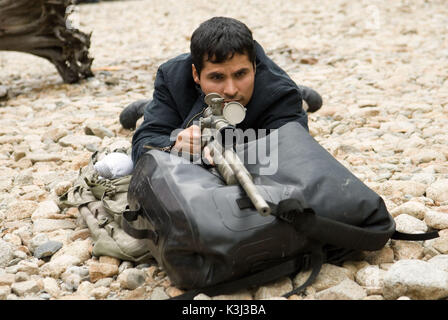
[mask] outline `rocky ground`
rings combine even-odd
[[[342,267],[326,264],[314,285],[302,296],[295,295],[289,299],[446,299],[448,295],[448,80],[448,8],[445,1],[352,1],[346,0],[304,1],[286,0],[278,1],[154,0],[108,2],[79,6],[74,18],[82,31],[93,32],[91,52],[95,77],[74,85],[63,84],[54,67],[43,59],[19,53],[0,51],[0,299],[163,299],[180,294],[156,263],[137,265],[109,257],[91,256],[92,238],[76,207],[60,210],[56,198],[69,188],[77,177],[79,169],[88,163],[92,151],[115,143],[129,146],[132,133],[119,127],[118,116],[125,105],[138,99],[151,97],[154,75],[158,65],[172,56],[188,51],[190,35],[200,22],[214,15],[232,16],[245,22],[273,59],[299,83],[316,88],[324,97],[324,108],[310,116],[310,133],[343,164],[370,187],[382,195],[400,231],[423,232],[430,228],[440,230],[440,238],[422,242],[391,241],[379,252],[366,252],[364,262],[346,262]],[[275,299],[299,284],[307,274],[282,279],[270,285],[212,299]],[[39,258],[44,244],[53,245],[51,257]],[[196,299],[211,299],[200,294]]]

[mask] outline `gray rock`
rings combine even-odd
[[[119,269],[119,273],[121,273],[125,270],[128,269],[133,268],[133,263],[130,261],[124,261],[120,264]]]
[[[54,254],[61,248],[62,248],[63,244],[61,242],[53,241],[49,241],[45,243],[36,248],[34,252],[34,257],[38,258],[39,259],[52,256]]]
[[[45,243],[49,241],[50,241],[48,235],[44,233],[37,233],[39,234],[35,234],[31,240],[28,247],[32,253],[34,252],[36,248]]]
[[[441,270],[436,266],[427,262],[418,260],[400,260],[393,265],[387,272],[384,278],[384,283],[383,294],[385,298],[389,300],[398,298],[402,296],[407,296],[412,299],[427,300],[433,300],[448,297],[448,272]]]
[[[98,123],[90,122],[84,127],[84,131],[86,135],[93,135],[98,137],[102,139],[102,138],[107,137],[114,137],[114,133],[110,130],[99,124]]]
[[[144,271],[134,268],[124,270],[119,276],[118,279],[122,287],[123,288],[133,290],[137,288],[142,285],[145,281],[146,277],[146,273]]]

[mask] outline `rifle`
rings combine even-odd
[[[226,130],[236,131],[235,125],[244,120],[246,109],[239,102],[232,102],[224,103],[224,99],[218,93],[209,93],[204,100],[208,106],[200,119],[201,137],[201,148],[208,147],[211,156],[218,171],[228,185],[239,183],[246,193],[257,210],[262,216],[266,216],[271,213],[271,209],[264,199],[259,193],[253,182],[253,178],[235,152],[233,148],[234,146],[223,140]]]

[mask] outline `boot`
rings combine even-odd
[[[151,100],[142,99],[134,102],[128,105],[120,114],[119,120],[123,128],[128,129],[128,130],[135,129],[137,120],[143,116],[145,107],[148,105]]]
[[[322,104],[322,98],[319,93],[312,89],[308,87],[304,86],[299,86],[299,88],[301,92],[303,101],[304,101],[303,108],[304,108],[306,112],[310,113],[315,112],[321,108]]]

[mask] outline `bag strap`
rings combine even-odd
[[[419,241],[421,241],[433,239],[439,237],[439,235],[438,231],[431,231],[424,233],[418,234],[402,233],[404,232],[395,231],[393,235],[392,234],[391,239],[398,240]]]
[[[319,250],[314,250],[310,255],[310,259],[311,273],[307,280],[301,285],[295,289],[283,295],[283,297],[288,298],[294,294],[298,294],[302,292],[310,285],[315,281],[319,273],[324,262],[324,256],[322,248]]]
[[[316,215],[312,209],[308,208],[303,208],[300,202],[296,199],[288,199],[280,201],[278,205],[268,202],[272,210],[272,214],[285,221],[293,225],[298,232],[307,234],[307,236],[320,242],[337,246],[343,248],[361,250],[379,250],[390,238],[395,239],[418,241],[432,239],[439,236],[437,231],[419,234],[409,234],[396,231],[392,234],[386,231],[380,232],[344,223]]]
[[[131,236],[137,239],[147,239],[151,240],[156,245],[158,241],[158,235],[155,231],[148,229],[140,229],[134,228],[131,224],[131,222],[137,220],[137,219],[141,212],[140,208],[134,211],[128,209],[128,205],[123,213],[122,227],[125,232]]]

